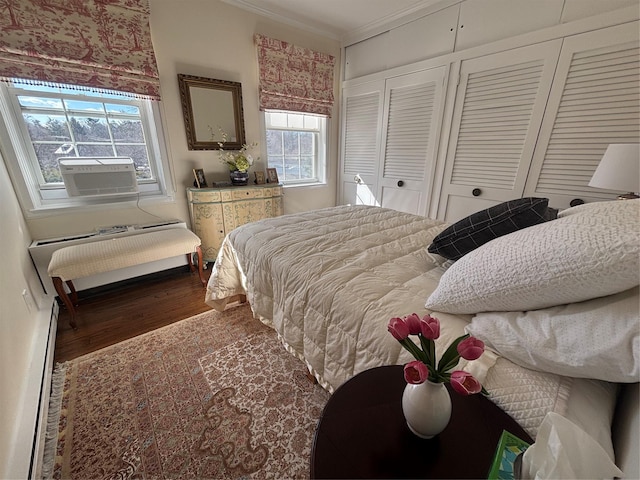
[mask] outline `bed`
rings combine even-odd
[[[479,360],[459,365],[475,375],[488,390],[491,400],[505,410],[535,438],[542,422],[549,411],[561,414],[587,432],[613,460],[611,425],[620,384],[638,382],[640,339],[638,331],[638,259],[640,255],[640,200],[598,203],[574,207],[555,216],[544,199],[518,199],[478,213],[454,225],[378,207],[341,206],[257,221],[234,230],[225,238],[207,287],[205,303],[221,311],[236,295],[246,295],[255,317],[273,327],[287,350],[305,362],[320,384],[330,392],[355,374],[375,366],[405,363],[413,359],[386,330],[390,317],[430,313],[441,320],[441,336],[436,342],[439,353],[455,338],[466,331],[484,340],[488,348]],[[597,343],[591,338],[567,353],[564,346],[579,330],[597,332]],[[612,334],[603,334],[603,315],[625,316]],[[560,354],[556,355],[547,348],[553,343]],[[578,324],[575,318],[587,318],[588,323]]]

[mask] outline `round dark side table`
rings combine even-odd
[[[427,440],[417,437],[408,429],[402,412],[401,399],[405,384],[402,366],[395,365],[375,368],[358,374],[338,388],[326,404],[316,429],[311,455],[310,478],[486,478],[503,429],[530,443],[532,439],[510,416],[482,395],[460,396],[447,384],[452,399],[452,413],[450,422],[444,431],[432,439]]]

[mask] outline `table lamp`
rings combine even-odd
[[[610,144],[606,150],[588,185],[591,187],[613,190],[631,192],[626,194],[618,196],[618,199],[629,199],[640,198],[638,194],[640,190],[640,144]]]

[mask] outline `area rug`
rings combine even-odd
[[[51,415],[53,425],[49,455],[50,465],[44,473],[50,478],[93,479],[136,479],[185,478],[202,479],[241,478],[308,478],[310,453],[315,425],[330,394],[307,378],[304,364],[285,351],[273,330],[254,319],[249,306],[241,306],[222,312],[207,312],[57,366],[54,376]]]

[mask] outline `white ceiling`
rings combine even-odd
[[[227,3],[277,20],[339,40],[370,29],[393,20],[407,15],[439,2],[441,0],[222,0]]]

